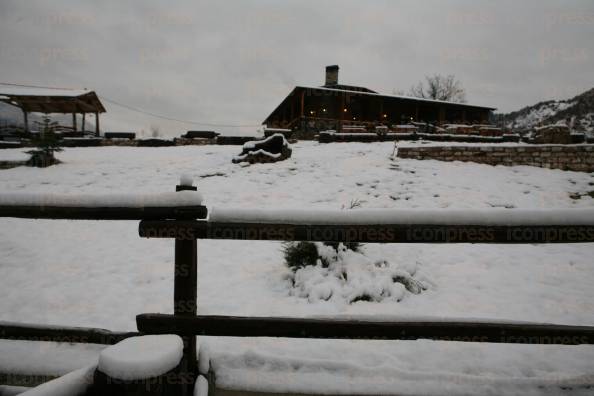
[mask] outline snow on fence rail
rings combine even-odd
[[[0,217],[89,220],[133,220],[148,219],[201,218],[206,217],[206,209],[202,204],[202,197],[200,193],[189,191],[154,194],[143,194],[77,195],[55,194],[26,194],[22,193],[0,194]]]

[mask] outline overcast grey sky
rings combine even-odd
[[[20,1],[0,0],[0,82],[5,82],[94,89],[101,96],[127,105],[176,118],[223,124],[259,125],[295,85],[322,85],[325,65],[340,64],[340,82],[365,86],[384,93],[407,89],[429,73],[455,74],[467,89],[467,102],[496,107],[505,113],[549,98],[568,98],[594,86],[594,0],[469,1],[453,0],[338,0],[130,1]],[[108,111],[101,122],[104,129],[137,131],[155,126],[172,135],[201,127],[163,120],[138,114],[105,102]],[[253,132],[257,128],[242,128],[241,133]],[[218,128],[226,132],[237,130]]]

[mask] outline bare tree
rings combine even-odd
[[[409,95],[422,98],[440,100],[457,102],[462,103],[466,103],[465,95],[465,91],[460,82],[452,75],[443,76],[443,75],[436,74],[432,76],[426,76],[426,83],[420,82],[416,85],[411,87]]]

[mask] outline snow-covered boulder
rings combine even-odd
[[[233,158],[232,163],[239,163],[246,162],[251,163],[265,163],[281,161],[290,158],[292,153],[292,150],[288,142],[282,134],[278,133],[260,141],[251,141],[244,144],[241,154]]]

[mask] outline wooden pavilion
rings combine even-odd
[[[14,84],[0,84],[0,101],[7,103],[20,108],[23,113],[25,131],[29,133],[28,113],[35,112],[47,114],[53,113],[72,114],[72,128],[75,133],[78,129],[76,115],[82,113],[82,122],[81,129],[84,133],[86,114],[90,113],[95,115],[95,135],[99,136],[100,132],[99,113],[106,112],[105,108],[94,91],[57,88],[22,86]]]
[[[318,131],[331,129],[341,131],[343,127],[356,126],[367,128],[381,125],[392,126],[414,122],[427,122],[435,125],[452,124],[488,124],[491,113],[495,108],[452,102],[395,95],[384,95],[364,87],[338,84],[338,65],[326,67],[326,80],[325,85],[318,87],[297,86],[289,94],[262,123],[268,128],[279,128],[303,131]]]

